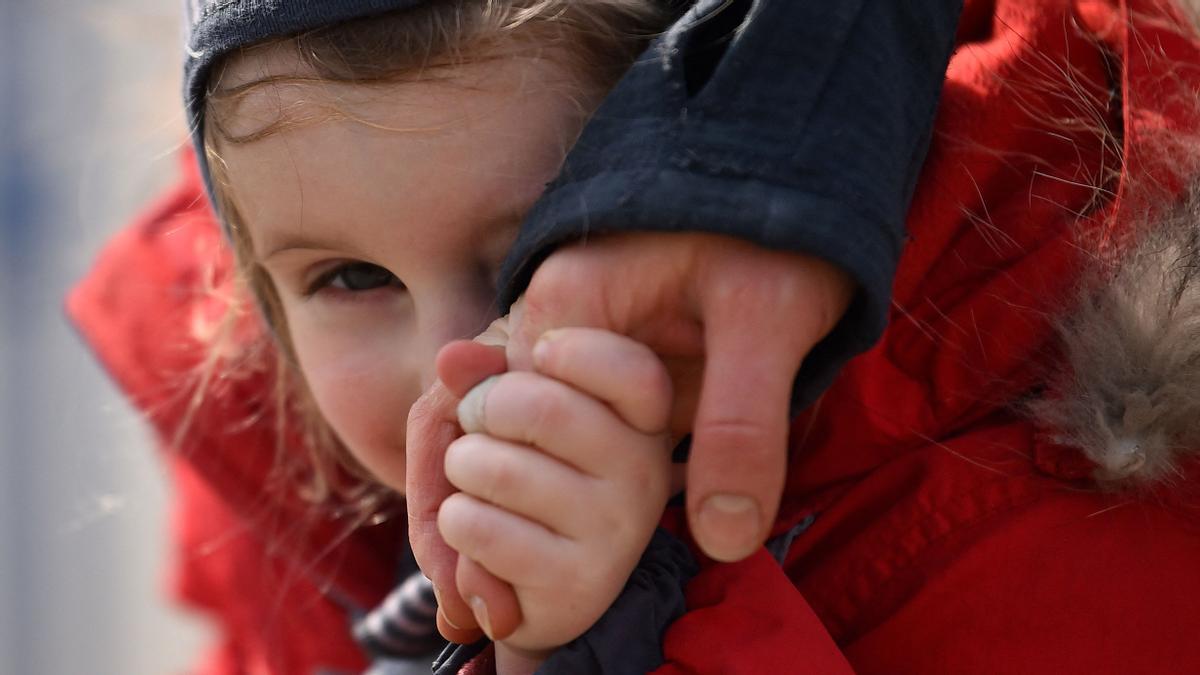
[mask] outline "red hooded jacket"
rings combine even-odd
[[[782,567],[765,551],[737,564],[708,565],[687,585],[688,611],[664,635],[665,673],[1200,673],[1200,482],[1195,463],[1184,463],[1174,485],[1131,492],[1102,491],[1089,479],[1093,466],[1075,449],[1059,446],[1015,405],[1043,385],[1059,356],[1052,318],[1063,310],[1081,271],[1081,240],[1116,246],[1159,200],[1183,189],[1166,139],[1199,137],[1200,46],[1188,20],[1167,0],[973,0],[966,2],[930,153],[908,220],[910,240],[899,266],[891,325],[877,347],[850,363],[818,404],[796,421],[787,488],[775,534],[815,515],[812,526],[794,541]],[[365,664],[348,636],[346,607],[370,607],[390,588],[403,535],[401,519],[362,528],[270,487],[276,444],[267,370],[218,379],[192,414],[186,442],[165,453],[176,480],[177,590],[186,601],[220,616],[224,639],[203,673],[307,673],[319,667],[355,669]],[[113,375],[168,441],[188,414],[189,384],[205,356],[198,334],[222,309],[218,294],[229,263],[190,157],[176,190],[113,241],[68,301],[71,315]]]

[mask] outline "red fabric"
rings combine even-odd
[[[272,405],[272,353],[252,346],[263,343],[260,324],[252,312],[238,326],[235,344],[244,353],[230,354],[213,379],[197,408],[189,410],[210,350],[205,335],[212,334],[225,312],[231,258],[204,196],[194,159],[187,153],[178,185],[107,245],[90,272],[68,297],[68,313],[116,381],[157,430],[174,480],[175,587],[179,598],[215,618],[220,642],[199,669],[206,674],[310,673],[321,667],[353,672],[365,666],[363,656],[350,637],[344,601],[368,608],[380,601],[394,580],[397,558],[404,540],[403,517],[374,527],[353,528],[353,520],[330,509],[318,509],[279,487],[276,423]],[[173,443],[189,417],[181,445]]]
[[[1170,152],[1172,134],[1199,132],[1200,49],[1187,22],[1165,1],[982,0],[967,2],[939,113],[934,143],[909,216],[910,241],[899,267],[891,325],[878,347],[851,363],[819,403],[795,424],[792,462],[778,533],[815,511],[816,522],[791,548],[783,570],[792,583],[782,583],[758,560],[707,568],[687,588],[692,611],[667,631],[665,673],[949,673],[1200,673],[1200,469],[1189,467],[1189,480],[1148,494],[1103,494],[1086,482],[1091,465],[1072,449],[1054,446],[1013,408],[1043,378],[1055,352],[1049,319],[1063,308],[1081,259],[1077,237],[1117,246],[1133,222],[1182,187],[1179,158]],[[1096,133],[1099,124],[1114,130],[1110,139]]]
[[[877,348],[853,361],[815,408],[796,422],[791,468],[777,533],[817,512],[813,527],[795,542],[782,569],[762,553],[736,565],[707,564],[687,589],[690,611],[665,634],[666,673],[1123,673],[1200,672],[1200,482],[1193,478],[1154,494],[1108,495],[1087,485],[1088,463],[1072,450],[1052,445],[1012,407],[1040,381],[1056,355],[1048,318],[1061,309],[1080,260],[1076,234],[1088,229],[1117,246],[1132,220],[1181,185],[1176,162],[1161,150],[1165,134],[1197,131],[1200,50],[1181,16],[1163,0],[969,0],[958,32],[960,45],[949,69],[933,145],[909,218],[911,240],[899,267],[892,324]],[[188,445],[168,453],[178,485],[179,588],[184,598],[221,616],[226,640],[204,673],[311,672],[314,666],[361,667],[328,589],[367,605],[389,588],[400,523],[340,535],[338,521],[266,489],[274,454],[274,426],[264,405],[269,372],[220,382],[198,411]],[[120,383],[169,441],[186,411],[187,378],[204,355],[190,332],[222,309],[207,291],[208,267],[229,264],[193,169],[175,193],[113,242],[69,301],[71,314]],[[254,417],[258,422],[227,431],[228,421]]]

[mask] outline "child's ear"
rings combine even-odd
[[[450,392],[460,399],[472,388],[488,377],[507,371],[507,361],[503,347],[486,345],[467,340],[459,340],[447,344],[440,349],[436,358],[436,371],[439,378]]]

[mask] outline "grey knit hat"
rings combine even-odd
[[[323,26],[372,15],[410,8],[434,0],[185,0],[187,31],[184,73],[184,99],[192,138],[206,183],[210,180],[203,149],[205,95],[212,66],[223,56],[240,48],[271,39],[284,37]]]

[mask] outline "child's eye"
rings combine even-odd
[[[311,295],[327,288],[347,292],[356,293],[391,287],[403,290],[404,286],[397,277],[385,268],[374,264],[362,262],[342,264],[324,273],[311,284],[306,294]]]

